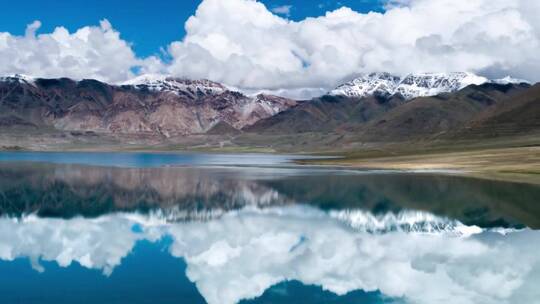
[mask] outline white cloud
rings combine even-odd
[[[534,16],[540,13],[540,6],[525,0],[427,0],[393,1],[385,13],[359,13],[344,7],[317,18],[308,18],[299,22],[293,22],[275,15],[259,2],[248,0],[204,0],[186,25],[187,35],[183,41],[173,43],[169,48],[173,61],[165,70],[176,75],[209,78],[242,88],[257,89],[281,89],[330,88],[344,80],[362,72],[385,71],[400,74],[417,72],[473,71],[491,77],[503,77],[508,74],[535,81],[540,79],[539,60],[536,55],[540,50],[540,24]]]
[[[35,34],[41,23],[36,22],[28,26],[25,36],[14,36],[8,33],[0,33],[0,74],[23,73],[49,77],[66,76],[78,78],[90,77],[111,81],[120,81],[130,77],[133,67],[140,66],[142,72],[158,72],[193,78],[206,78],[251,91],[266,90],[308,94],[328,90],[360,73],[386,71],[400,75],[415,72],[471,71],[494,79],[509,75],[534,81],[540,80],[540,60],[537,55],[540,51],[540,2],[527,0],[394,0],[386,2],[386,13],[359,13],[345,7],[327,13],[323,16],[295,22],[277,15],[287,13],[288,7],[269,9],[259,2],[252,0],[203,0],[195,13],[185,24],[187,35],[182,41],[174,41],[165,49],[170,59],[165,62],[155,57],[136,58],[129,43],[123,40],[106,20],[98,27],[84,27],[72,33],[61,27],[48,34]]]
[[[404,7],[409,5],[413,0],[387,0],[385,1],[383,6],[385,10],[389,10],[398,7]]]
[[[274,13],[284,15],[288,17],[288,15],[289,17],[291,12],[292,6],[293,5],[281,5],[283,6],[279,6],[272,8],[271,12],[272,11]]]
[[[52,33],[42,34],[36,34],[42,22],[36,21],[28,25],[24,36],[15,36],[5,32],[0,33],[0,74],[22,73],[40,77],[69,77],[78,79],[85,78],[94,78],[106,81],[119,81],[133,76],[130,70],[139,63],[129,44],[120,38],[120,34],[114,30],[108,20],[102,20],[99,26],[89,26],[78,29],[75,33],[70,33],[65,27],[57,27]]]

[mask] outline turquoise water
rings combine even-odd
[[[43,268],[42,273],[31,268],[28,258],[21,258],[11,262],[0,262],[0,273],[10,273],[10,276],[0,276],[0,290],[3,303],[206,303],[194,284],[185,276],[186,264],[182,259],[174,258],[167,253],[167,248],[170,244],[170,240],[162,240],[154,243],[143,241],[137,243],[133,249],[133,253],[125,257],[122,262],[111,275],[105,276],[98,270],[90,270],[75,263],[66,267],[59,267],[56,262],[40,262]],[[243,304],[268,303],[345,303],[390,303],[390,301],[377,292],[354,291],[344,296],[338,296],[317,286],[303,284],[297,281],[279,283],[270,287],[257,299],[243,300]]]
[[[296,156],[232,155],[222,158],[218,155],[166,154],[64,153],[0,153],[0,303],[363,303],[535,303],[540,295],[537,286],[540,282],[540,201],[540,187],[535,185],[481,180],[452,175],[330,170],[291,166],[288,161]]]
[[[45,153],[41,152],[0,152],[0,161],[21,161],[44,162],[64,164],[79,164],[103,166],[128,167],[150,167],[173,166],[230,165],[250,165],[267,166],[285,164],[290,164],[290,160],[301,158],[310,158],[308,156],[245,153],[239,154],[197,153],[130,153],[108,152],[49,152]]]

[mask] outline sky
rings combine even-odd
[[[88,5],[89,1],[83,0],[60,0],[54,1],[32,0],[12,1],[8,5],[4,5],[0,11],[0,32],[9,32],[16,35],[21,35],[25,33],[26,25],[38,19],[42,24],[40,32],[51,32],[55,27],[62,26],[72,31],[88,25],[98,25],[101,20],[106,19],[121,33],[121,37],[132,44],[132,49],[140,56],[160,55],[160,49],[167,46],[170,42],[182,39],[186,34],[184,25],[188,18],[194,14],[201,0],[93,0],[92,5]],[[361,12],[383,11],[383,3],[379,0],[266,0],[261,1],[270,9],[276,11],[281,15],[292,20],[301,20],[307,17],[320,16],[329,10],[333,10],[345,5]]]
[[[268,91],[290,96],[317,95],[361,74],[373,72],[388,72],[398,75],[421,72],[472,72],[491,78],[501,78],[509,75],[535,82],[540,78],[540,1],[522,0],[232,0],[184,0],[180,1],[114,0],[95,0],[90,7],[87,0],[53,1],[26,0],[11,2],[3,6],[0,12],[0,75],[19,73],[40,77],[92,78],[113,83],[120,83],[143,73],[156,73],[197,79],[206,78],[246,91]]]

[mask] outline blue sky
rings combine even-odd
[[[185,35],[184,26],[185,21],[195,12],[201,0],[91,0],[60,0],[54,1],[32,0],[10,1],[9,5],[3,5],[0,11],[0,32],[8,32],[18,35],[24,34],[26,25],[36,20],[41,20],[42,26],[38,32],[51,32],[56,26],[63,26],[72,31],[87,25],[96,25],[104,18],[108,19],[121,34],[123,39],[131,43],[137,55],[142,57],[159,53],[160,47],[166,47],[170,42],[180,40]],[[382,7],[380,0],[262,0],[269,10],[281,6],[291,6],[289,18],[295,20],[300,20],[310,16],[318,16],[342,6],[347,6],[360,12],[366,12],[374,10],[381,11]]]

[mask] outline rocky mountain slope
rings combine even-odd
[[[310,132],[314,132],[347,131],[356,125],[365,123],[370,120],[397,106],[404,104],[406,101],[398,97],[393,97],[386,99],[379,96],[369,96],[361,98],[353,98],[341,96],[335,96],[327,95],[307,102],[271,117],[262,120],[250,126],[244,128],[244,131],[265,134],[284,134]]]
[[[298,103],[289,99],[268,95],[246,96],[242,93],[230,90],[221,84],[206,80],[189,80],[162,76],[146,75],[120,85],[111,85],[94,80],[75,81],[67,78],[55,79],[36,79],[27,76],[17,75],[0,78],[0,128],[26,128],[122,134],[156,134],[165,136],[184,135],[205,133],[217,125],[226,125],[232,130],[237,130],[278,113]]]
[[[302,104],[246,127],[244,131],[259,134],[277,135],[309,133],[339,134],[349,142],[395,142],[415,140],[436,140],[470,134],[474,134],[473,130],[479,130],[475,134],[489,135],[494,126],[513,125],[512,134],[524,134],[530,128],[540,132],[540,115],[536,115],[540,107],[540,90],[525,83],[518,84],[512,83],[502,84],[487,82],[480,85],[472,85],[458,91],[427,97],[422,97],[406,100],[400,95],[355,97],[337,96],[325,96]]]
[[[495,107],[491,107],[486,111],[477,116],[467,124],[465,128],[455,135],[457,137],[469,137],[480,138],[485,135],[494,136],[532,135],[540,132],[540,84],[536,84],[529,89],[504,100]]]
[[[400,106],[396,107],[355,129],[355,136],[364,140],[380,142],[386,141],[433,140],[444,139],[467,127],[471,122],[487,112],[501,108],[508,100],[513,100],[522,93],[529,94],[529,85],[523,84],[505,84],[485,83],[481,85],[472,85],[454,93],[447,93],[435,96],[417,98]]]

